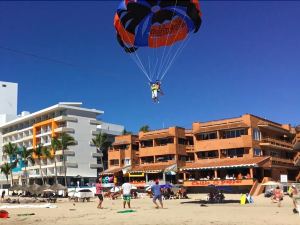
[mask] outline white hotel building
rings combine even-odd
[[[0,165],[9,160],[8,156],[4,155],[2,150],[4,145],[10,142],[16,144],[20,149],[23,145],[28,149],[32,149],[39,144],[50,147],[52,137],[58,136],[62,133],[69,133],[75,140],[77,144],[69,147],[67,151],[65,151],[67,172],[68,185],[78,180],[79,176],[82,184],[94,182],[97,176],[97,169],[103,167],[99,162],[100,154],[96,152],[96,147],[92,145],[92,140],[101,130],[101,122],[96,118],[105,112],[94,109],[83,108],[82,103],[70,102],[63,102],[30,114],[29,112],[24,112],[19,116],[12,120],[0,123]],[[54,160],[57,162],[57,171],[59,183],[64,184],[64,170],[62,155],[62,151],[57,151],[54,159],[42,159],[40,163],[36,158],[35,164],[29,164],[27,168],[28,173],[31,183],[35,180],[35,182],[41,183],[41,172],[48,183],[53,183],[55,173]],[[24,175],[24,166],[21,160],[13,172],[14,183],[19,183]],[[111,132],[119,134],[123,126],[111,124]],[[0,175],[0,184],[6,183],[5,177]],[[42,171],[39,171],[41,165]]]

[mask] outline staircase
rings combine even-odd
[[[264,177],[261,183],[260,183],[256,180],[253,185],[250,191],[250,195],[253,196],[257,196],[263,193],[265,187],[263,186],[262,185],[262,184],[267,182],[271,180],[271,178],[269,177]]]
[[[298,182],[300,181],[300,170],[296,178],[297,183]]]
[[[294,158],[294,165],[296,166],[300,166],[300,152],[297,152],[296,156]]]

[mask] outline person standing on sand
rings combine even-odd
[[[99,177],[98,182],[96,184],[96,196],[98,197],[99,201],[97,208],[103,209],[102,205],[103,201],[103,192],[102,181],[102,177]]]
[[[162,197],[161,188],[159,184],[159,181],[158,180],[154,183],[156,184],[152,186],[151,189],[153,196],[153,202],[158,210],[159,207],[156,201],[158,199],[162,209],[163,207]]]
[[[294,213],[298,213],[297,207],[297,203],[298,191],[294,183],[291,187],[290,196],[292,198],[293,202],[294,209],[293,210]]]
[[[127,182],[123,184],[121,188],[122,189],[123,199],[123,207],[125,210],[126,204],[127,201],[128,208],[131,208],[130,204],[131,198],[131,193],[132,185],[129,183]]]

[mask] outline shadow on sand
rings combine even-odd
[[[240,203],[240,201],[238,200],[225,200],[220,203],[208,202],[210,201],[202,200],[194,200],[196,201],[191,201],[181,202],[181,204],[199,204],[204,206],[205,205],[219,205],[233,203]]]

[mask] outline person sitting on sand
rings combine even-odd
[[[283,200],[283,193],[279,186],[277,186],[275,190],[274,188],[273,195],[273,199],[272,197],[273,202],[278,202],[278,207],[282,206],[281,205],[281,201]]]

